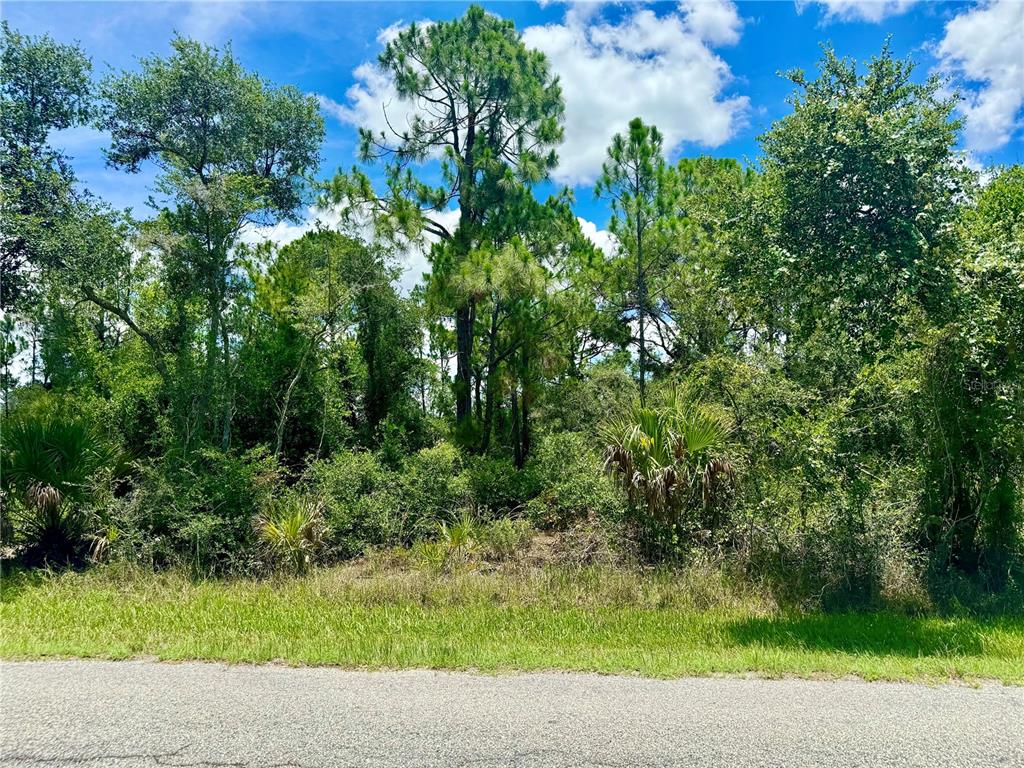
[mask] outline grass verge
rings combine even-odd
[[[765,676],[840,677],[926,681],[994,679],[1024,685],[1024,618],[915,617],[886,613],[800,613],[780,609],[755,594],[734,590],[715,574],[642,573],[611,569],[568,570],[553,568],[439,575],[420,571],[373,571],[357,565],[320,570],[303,579],[192,581],[178,574],[151,574],[116,568],[56,575],[14,574],[0,583],[0,657],[11,659],[66,657],[192,659],[384,668],[474,669],[484,671],[556,669],[664,677],[752,673]]]

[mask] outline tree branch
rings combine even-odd
[[[100,296],[93,287],[83,283],[82,288],[83,295],[90,301],[119,318],[148,345],[154,354],[154,363],[161,374],[166,377],[168,372],[161,355],[162,350],[156,338],[151,334],[140,327],[128,313],[127,311]]]

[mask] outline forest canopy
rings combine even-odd
[[[29,565],[79,564],[114,558],[201,574],[254,573],[360,556],[372,548],[413,547],[443,559],[459,552],[463,526],[487,526],[497,552],[539,529],[582,538],[623,561],[670,564],[707,556],[748,577],[826,604],[870,604],[903,579],[919,583],[939,598],[1018,593],[1024,583],[1024,167],[972,168],[957,147],[962,126],[944,84],[883,48],[871,61],[852,62],[826,46],[815,73],[791,72],[790,110],[762,134],[757,162],[699,156],[669,159],[660,130],[639,114],[612,138],[594,193],[608,205],[610,244],[601,250],[582,231],[569,189],[550,193],[566,116],[562,86],[543,53],[527,48],[513,24],[472,6],[460,19],[405,27],[387,42],[377,64],[414,112],[385,132],[362,129],[359,164],[327,175],[320,163],[325,124],[315,97],[245,69],[232,52],[180,37],[132,70],[98,76],[80,48],[2,28],[0,172],[2,176],[2,541],[5,555]],[[53,130],[90,125],[109,134],[106,161],[118,173],[155,172],[149,210],[118,211],[83,188],[71,159],[49,143]],[[314,203],[339,215],[286,245],[251,236],[279,222],[297,223]],[[426,248],[430,270],[411,293],[398,288],[407,249]]]

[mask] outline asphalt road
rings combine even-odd
[[[7,766],[383,766],[543,766],[547,767],[590,766],[729,766],[901,766],[1024,766],[1024,688],[908,685],[880,683],[737,679],[689,679],[669,681],[556,673],[500,676],[426,672],[355,672],[326,669],[181,663],[74,661],[0,664],[0,765]]]

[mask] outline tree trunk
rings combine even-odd
[[[282,448],[284,432],[290,400],[294,389],[300,379],[310,352],[319,339],[319,334],[310,340],[300,359],[295,372],[286,389],[279,411],[279,417],[276,429],[274,457],[278,456]]]
[[[5,350],[4,355],[4,380],[3,385],[4,407],[4,416],[9,418],[10,412],[10,398],[12,387],[10,369],[11,356],[9,350]],[[7,339],[3,340],[6,344]]]
[[[494,388],[497,364],[495,363],[497,342],[497,328],[500,306],[496,301],[492,309],[487,351],[486,400],[483,419],[483,431],[481,441],[481,454],[488,451],[493,424],[494,404]]]
[[[475,142],[476,134],[475,113],[471,103],[462,155],[463,163],[461,185],[459,192],[460,220],[455,236],[456,248],[460,258],[467,258],[473,247],[474,230],[477,220],[473,204],[473,189],[475,182]],[[472,397],[471,366],[473,339],[473,326],[475,315],[475,302],[470,297],[464,305],[458,308],[456,314],[457,367],[455,384],[456,404],[456,423],[461,427],[471,416]]]
[[[228,328],[221,315],[220,323],[222,342],[223,367],[224,371],[223,388],[222,420],[221,427],[221,447],[224,452],[229,451],[231,438],[231,425],[233,418],[233,401],[234,397],[233,384],[233,377],[230,362],[230,342]]]
[[[38,335],[37,326],[34,321],[31,326],[31,344],[30,367],[30,384],[35,385],[37,381],[37,362],[38,358],[37,349],[37,345]]]
[[[203,375],[203,388],[200,403],[200,411],[202,422],[202,427],[208,436],[216,427],[216,418],[213,405],[217,359],[220,312],[219,308],[220,302],[212,280],[208,288],[209,292],[208,303],[208,325],[206,337],[206,348],[205,365]]]
[[[521,377],[522,381],[520,439],[520,449],[517,456],[516,467],[522,470],[531,448],[531,441],[529,421],[529,408],[530,394],[528,366],[528,356],[525,344],[521,351],[522,372]]]
[[[483,378],[482,371],[478,368],[474,370],[474,389],[475,393],[474,398],[474,403],[475,417],[478,423],[482,420],[482,395],[481,390]]]
[[[646,351],[646,325],[647,299],[647,288],[646,277],[643,270],[642,250],[643,238],[642,229],[638,222],[637,231],[637,260],[636,265],[639,344],[639,391],[641,408],[645,405],[646,370],[647,366]]]
[[[514,459],[516,467],[521,467],[523,463],[523,459],[521,451],[520,429],[519,406],[517,391],[518,386],[518,382],[513,380],[510,390],[512,419],[512,436],[514,451]]]
[[[470,363],[472,351],[472,327],[470,305],[467,303],[456,311],[456,377],[454,386],[456,399],[456,420],[459,425],[463,424],[471,415],[471,374]]]

